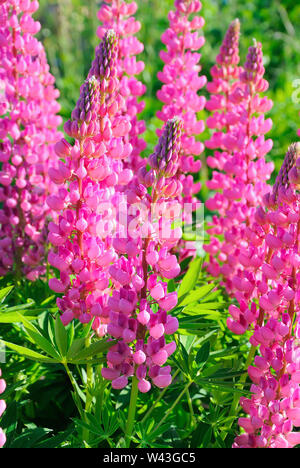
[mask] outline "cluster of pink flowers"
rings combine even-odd
[[[270,130],[272,123],[271,118],[265,119],[263,114],[272,108],[272,102],[266,97],[260,97],[260,93],[267,90],[268,84],[264,78],[264,71],[261,44],[255,42],[249,49],[247,59],[243,68],[238,66],[239,60],[238,48],[239,32],[239,23],[236,19],[230,26],[217,59],[217,65],[212,68],[213,81],[208,84],[208,90],[212,95],[206,106],[214,114],[207,119],[208,128],[217,129],[206,143],[207,148],[214,149],[214,155],[207,158],[207,163],[213,170],[212,179],[207,182],[207,187],[217,192],[206,203],[207,208],[218,213],[209,224],[210,243],[204,247],[210,256],[208,270],[214,277],[221,276],[229,294],[237,297],[240,291],[244,292],[250,288],[248,278],[244,278],[243,271],[245,267],[241,250],[248,247],[247,228],[253,221],[256,209],[269,189],[266,183],[273,170],[273,163],[265,162],[265,156],[272,147],[272,140],[266,140],[264,135]]]
[[[175,118],[167,123],[154,154],[150,156],[149,163],[152,168],[147,174],[144,169],[139,171],[140,182],[132,178],[132,172],[122,165],[122,159],[130,154],[131,145],[125,141],[130,129],[130,122],[119,112],[126,103],[119,92],[120,86],[115,65],[118,54],[118,45],[114,30],[109,30],[99,46],[87,80],[82,87],[80,97],[70,121],[65,124],[65,131],[76,140],[73,147],[64,139],[54,147],[65,162],[50,170],[51,179],[61,186],[56,194],[48,197],[48,203],[52,209],[59,211],[58,222],[49,224],[49,241],[56,247],[49,253],[49,263],[60,270],[60,279],[50,278],[49,285],[55,291],[64,295],[57,300],[65,325],[75,317],[85,324],[93,319],[93,328],[101,337],[106,333],[119,341],[107,353],[108,367],[102,369],[102,376],[111,380],[113,388],[122,388],[128,384],[128,376],[135,374],[139,380],[139,390],[146,393],[151,386],[146,373],[155,385],[163,387],[171,383],[170,366],[162,367],[168,357],[175,349],[175,342],[167,343],[163,335],[172,333],[178,328],[178,321],[166,313],[177,305],[177,293],[168,293],[164,278],[174,278],[180,271],[176,256],[169,252],[181,236],[181,229],[171,229],[175,207],[170,210],[170,218],[166,221],[166,206],[178,193],[177,186],[168,181],[178,171],[181,130],[181,121]],[[117,229],[113,231],[105,229],[106,211],[116,207],[114,219]],[[150,218],[153,206],[156,210],[155,223],[151,223]],[[173,235],[165,235],[167,223]],[[149,186],[153,186],[152,196],[146,193]],[[156,301],[158,310],[153,313],[153,305]],[[130,209],[138,208],[134,217]],[[129,224],[135,219],[134,229]],[[142,207],[146,208],[146,221]],[[126,206],[126,220],[123,210]],[[109,222],[113,222],[110,212]]]
[[[300,425],[300,314],[299,268],[300,264],[299,242],[300,228],[300,200],[298,191],[300,184],[300,143],[291,145],[272,191],[265,195],[262,206],[258,209],[256,220],[264,233],[261,244],[265,244],[264,256],[256,276],[260,273],[260,280],[257,284],[258,309],[254,303],[242,313],[236,309],[235,318],[242,327],[244,321],[255,325],[250,341],[253,347],[259,347],[259,353],[254,360],[254,366],[250,365],[248,370],[249,376],[253,383],[251,389],[253,396],[249,399],[242,397],[240,404],[249,417],[241,417],[238,424],[246,431],[235,439],[234,447],[253,448],[258,447],[281,448],[290,448],[300,443],[300,433],[292,430]],[[262,259],[261,250],[257,255]],[[254,232],[258,229],[254,226]],[[260,248],[257,244],[254,248]]]
[[[61,109],[56,100],[59,94],[54,87],[54,77],[50,74],[43,46],[34,36],[40,30],[40,24],[32,18],[32,14],[38,9],[38,2],[29,0],[9,0],[0,2],[0,45],[1,67],[0,74],[1,84],[0,109],[1,119],[0,134],[1,138],[0,151],[1,168],[0,173],[0,199],[2,206],[0,213],[0,274],[3,275],[12,269],[19,275],[24,274],[32,281],[45,272],[45,254],[46,226],[51,212],[45,202],[48,193],[53,192],[53,187],[47,174],[49,166],[56,158],[53,148],[55,143],[61,137],[56,128],[61,122],[61,118],[55,114]]]
[[[170,11],[168,17],[170,26],[163,34],[161,39],[168,50],[160,52],[160,56],[165,64],[162,71],[158,73],[158,77],[163,84],[162,88],[157,93],[157,98],[163,102],[163,109],[157,112],[157,117],[165,123],[176,116],[181,117],[183,124],[183,129],[181,142],[180,161],[177,172],[173,178],[181,185],[181,192],[178,198],[182,205],[191,204],[195,210],[195,204],[197,200],[195,196],[201,188],[200,182],[194,182],[193,174],[199,174],[201,162],[198,156],[205,150],[202,142],[196,140],[196,136],[204,131],[204,122],[197,119],[197,113],[205,107],[205,97],[197,93],[206,83],[206,77],[200,75],[201,67],[199,63],[201,55],[198,51],[204,44],[205,40],[199,33],[204,24],[204,19],[196,14],[201,10],[202,6],[200,0],[175,0],[175,11]],[[181,259],[194,254],[194,244],[189,242],[181,242],[179,252]],[[182,222],[191,223],[191,215],[186,215]],[[162,130],[157,130],[157,134],[161,135]]]
[[[133,17],[137,9],[137,4],[134,2],[127,3],[119,0],[105,0],[102,5],[98,13],[98,18],[102,23],[97,30],[97,34],[101,40],[109,29],[113,29],[116,33],[119,42],[118,55],[116,63],[117,76],[120,82],[120,91],[125,100],[125,105],[121,111],[130,119],[131,127],[130,131],[127,136],[127,142],[131,144],[132,150],[126,162],[131,169],[137,170],[141,163],[140,153],[146,148],[146,142],[138,136],[145,131],[145,122],[137,119],[137,114],[141,112],[144,108],[145,102],[137,99],[144,94],[146,90],[145,85],[134,77],[144,70],[144,61],[137,61],[135,56],[143,52],[144,46],[134,35],[140,30],[142,24]]]
[[[59,185],[57,193],[48,197],[48,205],[59,213],[57,222],[50,222],[48,240],[55,248],[49,252],[49,263],[60,271],[60,279],[50,278],[49,285],[56,292],[64,294],[57,302],[62,314],[62,320],[66,324],[76,317],[83,323],[87,323],[95,316],[103,318],[102,327],[107,316],[107,296],[106,291],[109,286],[109,278],[107,271],[110,264],[117,259],[110,234],[114,227],[115,220],[113,210],[117,201],[116,186],[127,185],[133,176],[133,171],[123,168],[122,161],[130,155],[132,147],[125,141],[131,127],[129,118],[121,114],[126,102],[119,91],[119,83],[115,66],[118,53],[117,39],[114,30],[109,30],[96,50],[96,55],[87,79],[80,89],[80,97],[69,121],[64,126],[66,133],[76,141],[72,147],[64,138],[55,147],[56,152],[64,161],[60,161],[58,166],[50,169],[49,174],[52,180]]]
[[[0,395],[4,392],[6,388],[6,384],[5,380],[1,378],[2,374],[1,369],[0,370]],[[2,429],[0,427],[0,447],[1,449],[4,445],[6,441],[6,437]],[[4,400],[0,399],[0,419],[2,415],[6,408],[6,405]]]

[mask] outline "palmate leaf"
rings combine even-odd
[[[56,360],[43,355],[39,353],[28,348],[11,343],[6,341],[2,341],[5,345],[6,346],[14,351],[15,351],[22,356],[35,361],[43,363],[47,363],[52,364],[61,362],[59,361],[61,360]]]
[[[7,441],[6,442],[6,446],[10,447],[9,446],[11,439],[13,439],[16,430],[18,425],[18,414],[17,412],[18,406],[16,401],[14,401],[10,404],[9,404],[4,413],[1,419],[1,426],[5,431]],[[4,400],[4,395],[3,397],[1,396]]]

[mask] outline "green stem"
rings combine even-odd
[[[68,363],[63,363],[63,365],[65,369],[73,388],[74,392],[74,400],[79,413],[82,420],[84,420],[84,411],[82,406],[80,397],[78,394],[77,389],[77,385],[75,380],[67,364]]]
[[[130,402],[126,427],[125,432],[125,440],[126,448],[130,448],[130,441],[132,434],[135,418],[136,409],[138,392],[138,379],[134,375],[132,379],[132,384]]]
[[[193,381],[189,381],[184,388],[180,394],[169,409],[165,414],[163,418],[160,421],[155,427],[152,432],[155,432],[164,422],[168,417],[173,410],[179,402],[185,393],[186,393]]]
[[[190,394],[189,389],[187,389],[186,392],[188,404],[190,412],[191,419],[191,423],[192,429],[195,425],[195,418],[193,409],[192,402]]]

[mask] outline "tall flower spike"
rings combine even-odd
[[[138,119],[138,115],[144,108],[145,102],[138,99],[145,93],[146,89],[144,84],[136,78],[144,69],[144,62],[136,60],[136,55],[140,54],[144,48],[143,44],[134,36],[140,29],[141,25],[133,16],[137,9],[137,4],[134,2],[127,3],[126,1],[114,0],[106,0],[101,6],[97,16],[102,23],[97,30],[98,36],[102,39],[108,29],[113,29],[116,33],[119,40],[119,45],[118,56],[116,66],[117,74],[120,84],[120,92],[125,100],[125,104],[123,114],[131,117],[130,118],[131,129],[128,135],[127,141],[132,147],[132,151],[127,160],[124,161],[125,167],[136,171],[141,164],[140,154],[146,148],[146,143],[140,136],[145,130],[145,122]]]
[[[96,56],[91,68],[89,75],[95,76],[101,80],[103,84],[106,83],[102,80],[106,80],[117,75],[116,68],[116,63],[118,51],[117,38],[116,34],[114,30],[111,29],[107,31],[102,40],[96,49]]]
[[[285,255],[277,255],[277,250],[285,245],[282,237],[287,235],[284,228],[288,227],[289,217],[294,223],[294,215],[285,213],[279,206],[281,198],[287,203],[294,201],[294,195],[290,186],[291,181],[296,188],[300,180],[297,164],[300,149],[298,143],[290,146],[285,157],[282,167],[277,177],[272,191],[266,194],[263,199],[262,204],[256,211],[253,222],[245,231],[247,242],[240,247],[240,258],[243,263],[244,269],[243,273],[233,279],[239,290],[238,298],[239,308],[232,304],[229,308],[230,317],[226,320],[228,327],[237,334],[243,334],[247,330],[261,324],[268,312],[273,313],[272,299],[273,293],[269,297],[267,293],[269,280],[272,287],[277,288],[279,276],[284,269]],[[259,305],[258,308],[254,302],[250,303],[253,297]],[[274,225],[272,233],[269,225]]]
[[[108,272],[109,266],[117,257],[112,244],[112,233],[114,229],[114,221],[106,218],[106,213],[114,210],[114,201],[116,197],[116,186],[128,183],[129,178],[124,177],[122,160],[130,154],[131,146],[124,144],[123,140],[130,130],[129,120],[119,115],[125,102],[119,94],[119,85],[115,70],[117,51],[116,33],[108,30],[101,44],[96,49],[96,56],[87,79],[80,89],[80,96],[71,118],[65,125],[65,132],[76,140],[72,147],[64,138],[55,147],[57,153],[64,161],[51,171],[51,177],[60,187],[57,195],[48,197],[48,204],[59,213],[58,222],[49,224],[49,240],[54,246],[49,255],[49,263],[60,271],[60,279],[51,278],[48,285],[55,291],[64,295],[56,301],[62,313],[61,319],[65,325],[75,317],[85,324],[95,318],[93,325],[99,335],[105,335],[108,318],[107,302],[110,276]]]
[[[230,25],[226,33],[225,37],[221,46],[220,51],[216,58],[217,64],[225,67],[226,71],[224,78],[229,75],[234,74],[235,67],[239,62],[239,46],[240,24],[239,19],[235,19]],[[216,67],[216,71],[221,70]]]
[[[174,220],[172,215],[179,203],[174,199],[180,192],[175,186],[171,189],[172,175],[176,169],[180,147],[182,122],[177,117],[167,123],[154,153],[149,159],[150,167],[149,178],[142,169],[139,177],[151,182],[152,190],[148,195],[146,186],[133,180],[124,190],[124,195],[127,202],[127,217],[121,237],[114,237],[113,245],[119,255],[118,261],[108,269],[114,286],[113,294],[108,300],[109,315],[108,334],[119,341],[107,354],[107,367],[102,369],[102,377],[112,381],[113,388],[120,389],[128,385],[128,377],[135,376],[138,381],[138,389],[144,393],[150,391],[151,383],[163,389],[172,382],[170,365],[164,366],[168,358],[176,349],[175,341],[167,342],[167,336],[173,334],[178,328],[178,320],[167,313],[177,305],[177,292],[168,293],[165,278],[170,279],[175,278],[181,272],[176,257],[172,252],[181,238],[181,230],[172,226]],[[134,206],[136,215],[133,221],[131,212]],[[153,304],[156,304],[157,312],[154,312]]]
[[[60,94],[54,87],[54,78],[49,72],[49,67],[43,46],[34,36],[40,30],[40,24],[32,19],[32,15],[38,7],[38,1],[18,1],[1,2],[0,9],[1,20],[0,29],[1,42],[0,46],[1,66],[0,77],[3,90],[0,100],[0,131],[1,135],[0,152],[1,169],[0,174],[0,226],[0,274],[4,275],[11,270],[18,276],[24,275],[32,281],[46,272],[45,264],[46,226],[52,214],[45,202],[47,195],[55,189],[47,174],[49,166],[57,159],[54,150],[54,145],[62,135],[56,130],[62,119],[55,114],[61,109],[56,100]]]
[[[209,231],[211,235],[210,244],[203,247],[210,255],[208,270],[213,276],[221,276],[229,294],[236,297],[239,301],[245,298],[248,300],[253,291],[252,275],[245,276],[243,272],[248,261],[241,255],[241,250],[248,245],[247,231],[254,219],[257,206],[261,204],[263,197],[269,190],[267,183],[273,169],[273,163],[265,162],[265,155],[272,147],[272,140],[265,140],[264,136],[270,129],[272,125],[271,119],[264,119],[264,113],[271,108],[272,102],[265,97],[260,97],[260,93],[267,90],[268,84],[263,77],[264,71],[261,44],[254,43],[249,49],[244,69],[239,68],[232,72],[234,77],[239,75],[239,79],[221,79],[220,83],[217,78],[210,87],[210,91],[214,93],[207,106],[211,110],[219,110],[208,120],[208,126],[215,127],[218,131],[213,134],[210,140],[206,142],[206,146],[211,149],[220,148],[206,161],[214,169],[211,181],[206,182],[209,189],[219,191],[205,203],[208,209],[219,212],[209,225]],[[233,27],[233,32],[237,35],[238,29]],[[224,240],[220,240],[219,235],[224,235]],[[226,77],[226,73],[221,70],[222,75]],[[212,72],[216,77],[216,68]]]
[[[250,340],[252,346],[259,347],[259,353],[254,360],[254,365],[249,365],[248,374],[253,383],[251,387],[252,395],[251,399],[242,397],[240,401],[242,407],[248,416],[239,418],[239,425],[246,432],[236,438],[233,447],[238,448],[290,448],[300,443],[300,433],[293,430],[300,425],[300,316],[299,312],[300,298],[299,290],[300,256],[300,202],[299,187],[300,177],[295,177],[300,165],[300,144],[296,143],[289,148],[271,196],[266,196],[263,209],[268,227],[263,241],[267,246],[267,254],[259,270],[265,286],[260,291],[258,300],[260,308],[259,317]],[[258,219],[263,219],[261,213]]]
[[[183,124],[181,147],[179,158],[178,170],[174,176],[174,184],[181,184],[182,191],[179,197],[183,209],[185,204],[189,204],[195,209],[197,200],[195,196],[200,191],[201,185],[199,181],[195,182],[192,174],[199,174],[201,163],[199,156],[204,151],[204,146],[200,141],[196,141],[196,136],[204,131],[204,122],[197,119],[197,112],[203,110],[205,103],[205,96],[199,96],[198,92],[206,83],[206,77],[200,75],[201,67],[199,63],[201,56],[198,51],[203,45],[205,41],[203,36],[199,34],[204,24],[203,18],[194,14],[201,10],[201,2],[197,0],[177,0],[175,4],[175,10],[168,13],[169,27],[163,34],[161,38],[167,49],[159,54],[164,63],[163,71],[158,73],[158,77],[163,84],[162,88],[157,93],[157,98],[163,102],[162,110],[157,112],[157,117],[164,122],[176,116],[181,117]],[[195,254],[195,247],[194,243],[183,241],[180,244],[179,254],[181,259]],[[191,212],[182,222],[190,224],[192,219]],[[163,130],[158,130],[158,136]]]

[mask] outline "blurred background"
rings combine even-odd
[[[273,130],[267,135],[274,139],[274,147],[269,157],[275,161],[277,171],[288,145],[296,139],[296,133],[300,125],[300,19],[300,4],[294,0],[203,0],[202,14],[207,22],[203,30],[207,42],[201,50],[203,72],[210,81],[210,71],[227,28],[233,18],[239,18],[241,22],[241,38],[240,49],[241,63],[244,63],[248,48],[254,38],[263,43],[263,48],[266,72],[266,78],[270,84],[268,95],[275,103],[270,115],[273,120]],[[57,80],[57,86],[61,93],[62,117],[68,118],[79,95],[79,88],[85,78],[94,55],[94,49],[98,42],[96,30],[99,23],[96,14],[102,2],[95,0],[40,0],[40,8],[34,17],[43,24],[38,38],[44,43],[51,69]],[[147,121],[147,131],[145,137],[148,143],[147,155],[151,151],[156,141],[155,128],[162,125],[155,116],[156,110],[162,106],[156,98],[156,92],[161,85],[157,78],[157,72],[163,67],[158,53],[163,47],[160,41],[161,34],[168,26],[167,13],[173,6],[173,0],[136,0],[139,7],[136,17],[143,25],[138,37],[145,45],[144,53],[140,56],[146,66],[141,78],[147,86],[146,108],[142,116]],[[199,137],[203,140],[209,134],[203,134]]]

